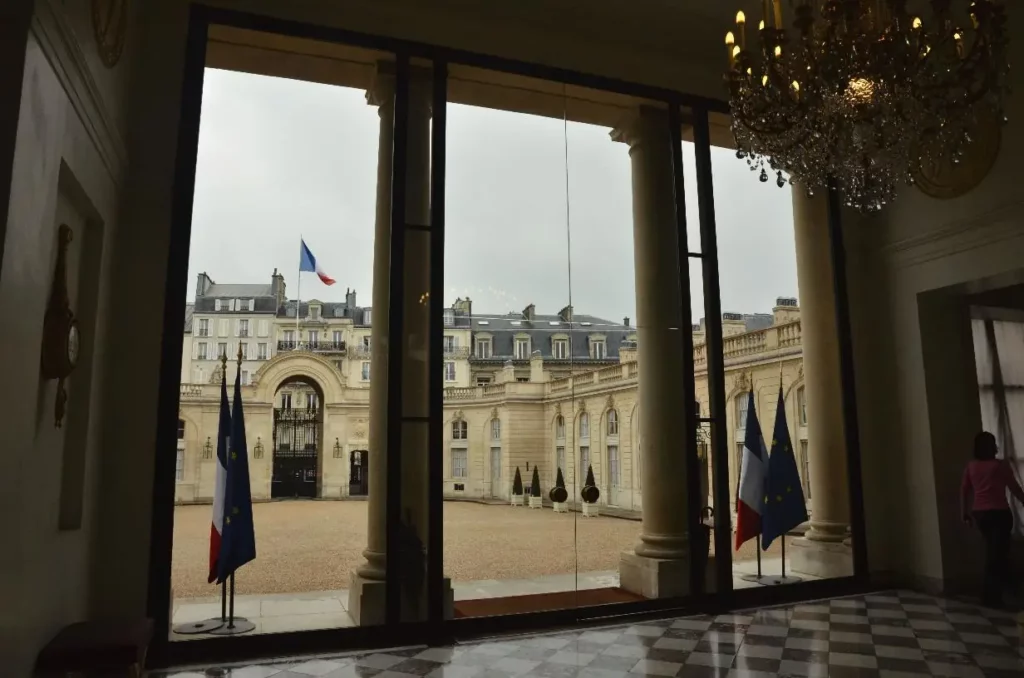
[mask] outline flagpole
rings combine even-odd
[[[303,254],[302,249],[303,243],[301,233],[300,235],[300,261],[297,273],[296,294],[296,330],[294,351],[299,349],[298,345],[300,341],[300,324],[299,317],[301,301],[301,276],[302,258]]]

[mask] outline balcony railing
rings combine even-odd
[[[342,341],[326,341],[300,342],[278,341],[277,346],[277,352],[299,351],[320,352],[346,352],[346,342]]]
[[[200,384],[184,384],[180,384],[180,399],[200,398],[203,394],[202,387]]]
[[[470,347],[446,347],[444,350],[444,357],[447,359],[467,359],[470,355]]]
[[[371,350],[369,346],[360,345],[360,346],[355,347],[348,352],[349,357],[353,359],[369,359],[371,356]]]

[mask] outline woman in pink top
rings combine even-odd
[[[983,589],[983,603],[995,607],[1000,607],[1002,603],[1002,592],[1009,583],[1009,556],[1013,518],[1007,498],[1007,490],[1024,505],[1024,494],[1007,461],[996,459],[997,449],[995,438],[991,433],[981,432],[974,439],[974,459],[968,463],[963,475],[961,490],[963,520],[976,525],[984,537],[986,545],[986,568]]]

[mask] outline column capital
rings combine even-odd
[[[629,144],[631,151],[643,142],[658,138],[662,135],[665,135],[668,128],[668,111],[664,108],[655,106],[641,105],[631,109],[623,115],[610,133],[611,141]]]
[[[393,106],[395,87],[395,64],[391,61],[379,61],[376,66],[372,81],[365,94],[368,105],[377,106],[383,111]],[[414,96],[410,97],[410,106],[425,105],[429,114],[431,107],[430,85],[432,78],[432,69],[413,65],[410,69],[410,89],[414,91]]]

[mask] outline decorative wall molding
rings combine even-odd
[[[879,251],[883,259],[895,268],[906,268],[920,265],[955,254],[991,245],[1011,238],[1024,236],[1024,223],[1019,222],[1019,216],[1024,210],[1024,199],[1018,199],[968,218],[959,220],[932,232],[908,237],[881,247]]]
[[[58,0],[37,0],[31,28],[34,35],[64,89],[73,108],[78,115],[98,154],[110,174],[115,187],[120,188],[127,165],[127,148],[123,137],[106,105],[99,87],[89,66],[84,52]]]

